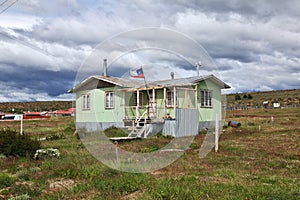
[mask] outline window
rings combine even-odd
[[[167,102],[167,106],[170,107],[174,107],[174,91],[172,90],[167,90],[167,100],[166,98]],[[178,103],[177,102],[177,95],[176,98],[176,107]]]
[[[114,108],[114,93],[112,92],[106,92],[105,95],[105,107],[106,109],[110,109]]]
[[[139,92],[139,107],[143,107],[144,105],[144,97],[143,92]],[[133,95],[133,104],[131,105],[136,106],[137,106],[137,92],[134,92]]]
[[[82,96],[82,109],[85,110],[89,110],[90,108],[90,94],[86,94]]]
[[[212,91],[206,90],[201,90],[200,92],[201,96],[200,99],[201,107],[212,107]]]

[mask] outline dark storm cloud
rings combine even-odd
[[[75,73],[71,71],[65,71],[55,72],[47,70],[26,69],[25,71],[22,67],[14,65],[15,66],[9,66],[12,68],[4,70],[1,70],[0,76],[0,80],[8,83],[13,86],[17,89],[21,89],[26,88],[35,93],[39,93],[46,92],[50,96],[54,97],[67,92],[73,86],[72,81],[75,77]]]
[[[102,64],[97,56],[92,62],[83,65],[87,73],[79,73],[81,64],[98,44],[111,37],[122,32],[142,27],[163,27],[183,33],[203,46],[208,53],[217,64],[217,68],[224,80],[233,87],[232,92],[251,90],[266,90],[299,87],[300,45],[300,0],[273,1],[261,0],[246,1],[238,0],[188,0],[146,1],[134,0],[129,3],[125,1],[95,1],[55,0],[51,3],[42,1],[29,0],[19,2],[16,6],[17,12],[6,12],[1,15],[0,24],[0,78],[2,94],[0,94],[0,101],[15,100],[19,95],[21,100],[32,99],[48,99],[63,95],[73,84],[77,71],[81,81],[89,75],[102,74]],[[164,73],[169,79],[169,72],[174,69],[178,70],[176,76],[183,75],[196,75],[194,66],[181,57],[170,52],[154,51],[145,51],[143,54],[137,51],[118,61],[107,71],[110,75],[121,76],[142,64],[146,64],[145,71],[159,77]],[[145,34],[132,34],[111,48],[100,49],[114,55],[130,42],[140,42],[142,47],[152,42],[172,50],[178,50],[188,59],[203,61],[205,66],[205,59],[192,49],[190,44],[182,40],[170,44],[166,39],[173,38],[174,34],[168,34],[166,38],[159,34],[149,34],[146,30]],[[8,92],[17,90],[14,96]],[[204,67],[202,70],[213,71]],[[151,68],[154,64],[160,66]]]
[[[226,13],[233,12],[250,17],[257,19],[264,20],[265,18],[269,18],[275,15],[282,14],[289,15],[298,16],[300,15],[299,11],[300,3],[298,0],[284,0],[286,1],[278,0],[269,1],[265,0],[254,0],[250,1],[232,0],[209,0],[211,1],[203,0],[193,0],[185,1],[177,0],[179,1],[168,0],[169,3],[178,4],[177,8],[181,10],[185,8],[189,8],[204,11],[202,12],[221,13]]]

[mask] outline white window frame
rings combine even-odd
[[[114,109],[114,105],[115,101],[114,96],[114,92],[110,91],[106,92],[105,93],[105,109]]]
[[[203,107],[208,108],[212,108],[213,106],[212,101],[212,97],[213,91],[211,90],[200,90],[200,106]]]
[[[139,107],[144,107],[144,93],[143,92],[139,92]],[[134,92],[133,93],[133,103],[132,104],[133,106],[137,106],[137,91],[136,91]]]
[[[166,96],[166,103],[167,107],[174,107],[174,90],[168,89],[166,93],[167,93]],[[176,96],[176,107],[178,106],[178,102],[177,95]]]
[[[90,94],[85,94],[83,95],[82,96],[82,110],[90,110]]]

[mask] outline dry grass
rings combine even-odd
[[[108,168],[92,157],[82,144],[73,134],[70,127],[74,125],[72,118],[59,118],[48,121],[41,120],[24,122],[25,132],[35,137],[41,135],[45,136],[61,131],[65,133],[66,139],[42,142],[43,148],[51,147],[58,148],[62,154],[62,158],[37,161],[27,158],[11,158],[0,157],[0,183],[5,183],[0,190],[0,198],[8,198],[26,194],[33,199],[300,199],[300,193],[300,109],[281,109],[279,110],[264,110],[228,111],[226,121],[233,120],[243,123],[240,128],[226,128],[220,139],[219,153],[211,152],[203,159],[199,159],[199,149],[206,135],[201,134],[196,136],[191,146],[180,159],[165,168],[146,174],[134,174],[121,172]],[[169,142],[170,138],[154,138],[144,140],[119,143],[120,148],[135,152],[148,152],[160,148]],[[0,127],[9,125],[18,128],[18,124],[4,122]],[[54,182],[63,187],[53,187]],[[270,120],[273,115],[274,121]]]

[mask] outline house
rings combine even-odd
[[[119,127],[130,127],[134,130],[129,135],[146,137],[159,131],[166,135],[170,135],[177,137],[195,135],[201,130],[205,128],[212,128],[215,126],[216,116],[217,113],[220,125],[222,109],[221,100],[221,89],[231,88],[229,86],[213,75],[174,79],[174,76],[167,80],[154,81],[146,83],[137,79],[113,77],[112,76],[92,76],[88,78],[74,87],[69,92],[76,93],[76,128],[88,131],[103,130],[112,126]]]
[[[50,112],[47,113],[48,116],[75,116],[75,112],[76,110],[75,108],[71,108],[67,110],[57,110]]]
[[[25,112],[23,116],[23,119],[27,120],[28,119],[50,119],[50,116],[46,116],[46,113],[48,112],[33,112],[27,111],[29,112]]]
[[[267,109],[269,106],[269,101],[264,101],[263,104],[263,108]]]
[[[23,115],[21,114],[5,114],[5,116],[1,118],[4,120],[22,120],[23,119]]]
[[[277,109],[280,108],[280,103],[278,102],[274,102],[273,104],[273,108]]]

